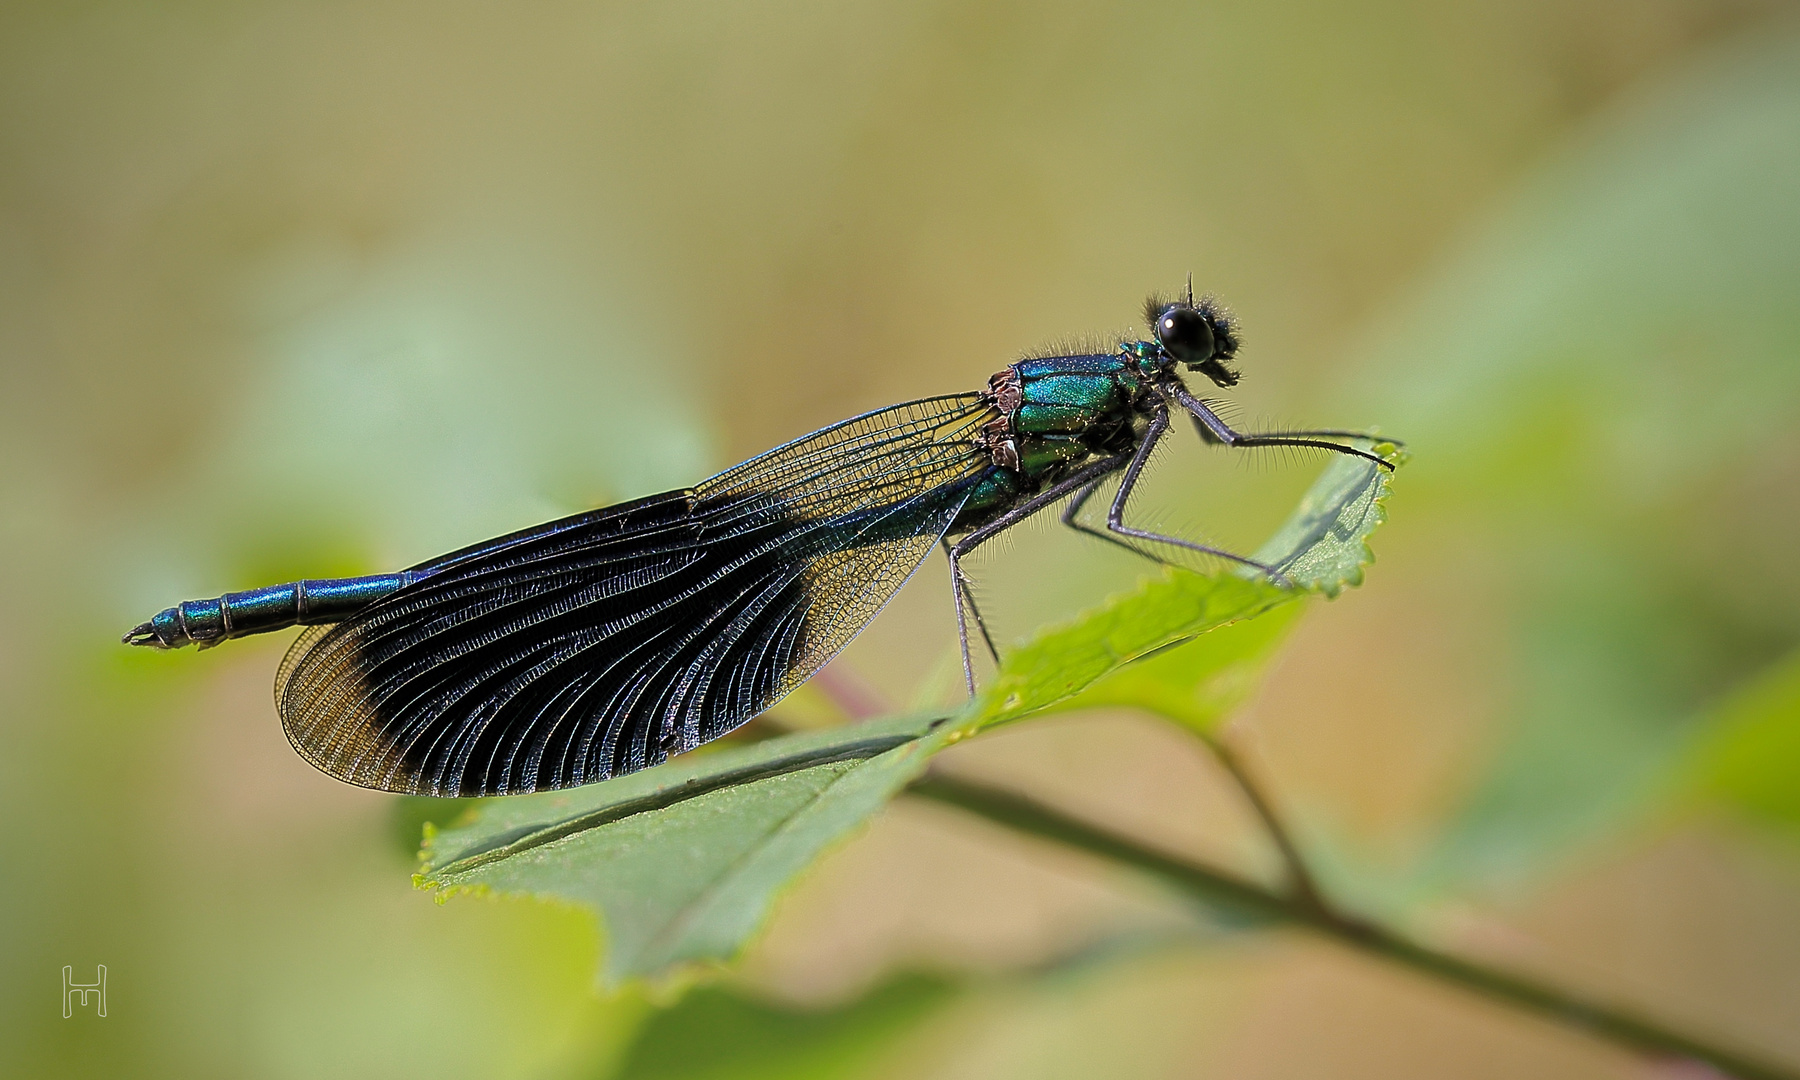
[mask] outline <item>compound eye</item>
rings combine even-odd
[[[1200,364],[1214,356],[1215,336],[1211,323],[1199,310],[1182,305],[1171,305],[1158,316],[1154,330],[1160,344],[1176,361],[1190,365]]]

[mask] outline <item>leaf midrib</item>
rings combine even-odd
[[[923,737],[921,731],[874,736],[852,742],[813,749],[689,779],[682,783],[550,823],[527,825],[492,836],[428,872],[432,884],[589,830],[641,814],[667,808],[718,790],[837,762],[870,759]],[[943,722],[939,719],[927,727],[927,731]]]

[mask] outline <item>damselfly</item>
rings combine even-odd
[[[169,649],[303,625],[277,672],[275,698],[288,738],[302,756],[329,775],[365,787],[438,796],[507,794],[580,785],[635,771],[720,737],[767,709],[817,671],[863,629],[938,544],[947,552],[966,682],[974,693],[969,622],[998,659],[961,565],[970,552],[1002,531],[1065,499],[1064,524],[1154,558],[1161,544],[1235,562],[1285,585],[1280,567],[1127,523],[1131,499],[1149,457],[1177,414],[1190,416],[1202,440],[1229,447],[1312,446],[1392,465],[1349,441],[1362,436],[1343,430],[1240,433],[1188,389],[1178,369],[1203,375],[1219,389],[1235,386],[1239,332],[1231,316],[1210,297],[1194,299],[1190,285],[1183,297],[1146,304],[1151,340],[1122,342],[1114,352],[1032,357],[1005,367],[980,392],[923,399],[865,414],[784,445],[689,488],[583,513],[462,549],[392,574],[301,581],[180,604],[129,631],[125,643]],[[1084,503],[1121,472],[1102,528],[1080,519]]]

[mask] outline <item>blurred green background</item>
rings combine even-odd
[[[1071,335],[1128,332],[1144,293],[1194,282],[1231,302],[1246,327],[1242,416],[1300,425],[1380,425],[1412,446],[1367,587],[1311,611],[1232,735],[1340,896],[1439,945],[1631,1007],[1688,1031],[1800,1063],[1800,168],[1800,12],[1771,0],[1132,4],[422,4],[0,5],[0,1014],[0,1072],[16,1077],[1691,1076],[1296,935],[1212,928],[1136,881],[904,800],[799,885],[741,967],[695,992],[592,989],[602,932],[585,912],[524,901],[433,902],[407,884],[416,807],[334,783],[288,751],[268,696],[282,641],[250,640],[205,655],[127,652],[117,634],[169,602],[273,581],[390,568],[569,511],[682,484],[828,422],[907,398],[974,388],[1024,349]],[[1089,715],[1032,724],[958,749],[959,763],[1175,849],[1258,873],[1270,862],[1232,788],[1184,737],[1140,715]],[[949,593],[934,561],[831,671],[837,685],[891,709],[954,693]],[[1164,455],[1148,506],[1167,522],[1250,547],[1318,462],[1239,463],[1184,438]],[[982,560],[983,598],[1008,638],[1093,601],[1142,568],[1039,526]],[[85,981],[107,965],[109,1016],[60,1016],[61,967]]]

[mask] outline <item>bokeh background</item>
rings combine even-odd
[[[1800,1067],[1800,87],[1800,11],[1772,0],[1285,3],[35,4],[0,5],[0,1073],[17,1077],[1206,1076],[1694,1076],[1294,933],[1222,928],[1119,873],[904,800],[800,883],[742,964],[697,988],[593,988],[603,932],[586,912],[515,899],[433,902],[408,884],[420,807],[334,783],[288,751],[268,697],[283,641],[253,639],[198,656],[125,651],[117,634],[169,602],[267,582],[389,568],[576,509],[683,484],[832,420],[908,398],[973,388],[1023,350],[1070,335],[1130,333],[1143,294],[1193,281],[1229,300],[1246,326],[1242,416],[1298,425],[1380,425],[1412,445],[1366,587],[1310,611],[1232,737],[1345,902],[1436,943]],[[1186,737],[1139,715],[1084,715],[1027,725],[959,749],[952,762],[1188,853],[1256,874],[1271,860],[1234,791]],[[789,720],[942,701],[955,685],[949,592],[934,561],[830,672],[834,696],[802,692]],[[1245,465],[1184,438],[1162,457],[1149,509],[1247,548],[1318,466],[1310,458]],[[1140,566],[1040,526],[982,560],[983,600],[1010,639],[1130,582]],[[109,968],[108,1017],[60,1017],[60,968]]]

